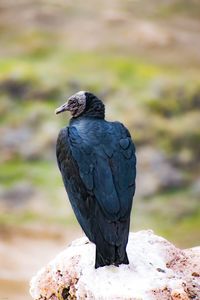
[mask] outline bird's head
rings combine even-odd
[[[70,97],[67,102],[62,105],[55,110],[56,115],[65,111],[69,111],[74,119],[75,118],[76,118],[80,116],[80,115],[89,116],[93,117],[104,118],[105,112],[105,110],[103,102],[90,92],[80,91]]]
[[[86,104],[86,92],[82,91],[79,92],[71,96],[66,103],[65,103],[56,109],[55,112],[57,114],[61,113],[65,111],[69,111],[72,115],[74,117],[76,117],[80,115],[85,110]]]

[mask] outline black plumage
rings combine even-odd
[[[80,92],[70,97],[68,102],[56,110],[56,114],[68,110],[73,114],[69,126],[62,129],[59,134],[57,142],[57,158],[58,164],[68,196],[77,219],[88,238],[92,242],[96,245],[96,257],[95,268],[112,264],[117,266],[122,263],[127,264],[129,263],[126,251],[126,247],[128,240],[130,217],[132,202],[135,190],[136,164],[135,149],[129,131],[120,122],[109,122],[104,119],[104,103],[91,93],[85,92]]]

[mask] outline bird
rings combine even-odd
[[[102,100],[90,92],[84,91],[80,91],[69,97],[68,101],[56,109],[54,113],[59,114],[66,111],[70,112],[71,116],[68,126],[60,130],[57,140],[56,149],[57,162],[70,203],[77,219],[82,229],[90,241],[96,245],[95,269],[110,265],[118,266],[121,264],[129,264],[126,248],[128,241],[130,222],[130,216],[132,207],[133,197],[135,193],[136,165],[136,153],[134,144],[128,129],[121,123],[117,121],[112,122],[105,120],[105,106]]]

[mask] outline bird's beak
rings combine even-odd
[[[62,105],[55,110],[55,113],[56,115],[65,111],[69,111],[68,101],[67,103],[66,101],[66,103]]]

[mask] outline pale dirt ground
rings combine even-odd
[[[29,282],[31,278],[35,273],[68,245],[74,238],[82,236],[84,234],[78,228],[74,227],[65,230],[54,226],[54,228],[41,228],[30,231],[30,228],[24,228],[20,230],[5,230],[3,234],[1,232],[0,253],[0,300],[29,300],[32,298],[29,294]]]

